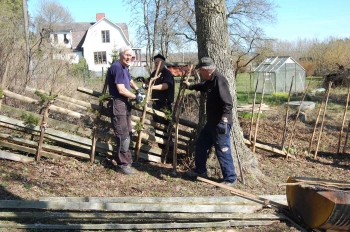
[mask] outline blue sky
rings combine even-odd
[[[308,39],[317,38],[322,40],[331,36],[339,38],[350,37],[350,0],[274,0],[280,6],[276,9],[278,22],[272,26],[267,26],[264,28],[267,36],[279,39],[293,41],[297,39]],[[129,26],[130,40],[134,40],[135,32],[130,25],[130,10],[122,0],[56,0],[70,11],[76,22],[94,22],[96,17],[96,13],[105,13],[106,17],[112,21],[117,23],[126,22]],[[38,0],[28,0],[28,7],[30,15],[35,14],[35,10]]]

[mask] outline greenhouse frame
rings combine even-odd
[[[305,69],[290,56],[270,56],[265,59],[254,71],[254,82],[258,93],[262,93],[263,86],[265,85],[264,90],[264,94],[271,94],[275,92],[289,92],[292,80],[293,78],[293,86],[291,92],[296,93],[304,92],[306,85],[306,75]],[[258,85],[256,86],[257,81],[258,81]]]

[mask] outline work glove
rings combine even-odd
[[[142,88],[141,90],[140,88],[136,90],[136,102],[137,104],[141,104],[145,98],[146,96],[142,90]]]
[[[135,79],[139,82],[145,82],[145,78],[141,76],[140,76]]]
[[[188,81],[184,81],[183,83],[182,81],[182,88],[187,89],[191,88],[190,87],[190,83]]]
[[[216,127],[217,133],[222,134],[226,134],[227,132],[227,120],[225,120],[221,119],[219,123]]]
[[[142,84],[142,88],[147,90],[148,89],[148,85],[146,84]]]

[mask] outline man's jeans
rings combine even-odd
[[[220,165],[223,176],[224,181],[231,182],[235,181],[237,178],[234,165],[233,160],[231,153],[230,138],[230,131],[233,124],[228,124],[227,133],[225,134],[218,134],[216,130],[216,126],[211,124],[207,123],[204,127],[199,136],[196,143],[195,158],[195,163],[196,167],[195,171],[200,174],[201,174],[207,171],[206,164],[208,156],[208,151],[214,144],[216,155]]]

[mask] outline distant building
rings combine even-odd
[[[84,57],[88,65],[89,70],[96,73],[98,77],[102,75],[102,70],[106,71],[112,61],[113,49],[118,53],[118,49],[124,46],[132,46],[132,44],[129,40],[128,26],[124,23],[115,23],[106,18],[104,13],[98,13],[96,16],[96,22],[86,23],[88,22],[68,23],[55,24],[54,31],[50,34],[50,38],[54,46],[70,49],[69,53],[64,55],[64,58],[73,63],[78,63],[81,58]],[[133,61],[130,67],[141,67],[141,48],[133,48]],[[57,55],[56,58],[62,58],[62,55]]]

